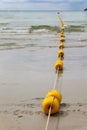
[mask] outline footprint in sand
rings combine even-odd
[[[20,130],[20,128],[14,127],[15,128],[11,128],[8,130]]]

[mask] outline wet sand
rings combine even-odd
[[[25,104],[27,103],[16,104],[12,104],[0,105],[0,129],[5,130],[29,130],[43,130],[45,129],[47,117],[42,111],[40,103],[42,99],[34,99],[32,100],[37,100],[37,103]],[[70,104],[62,103],[61,106],[59,113],[54,115],[50,117],[50,121],[49,124],[48,129],[53,130],[53,129],[58,130],[58,129],[61,130],[63,129],[68,130],[78,130],[76,129],[82,130],[86,130],[87,128],[87,104],[83,104],[79,103],[75,104]]]
[[[43,112],[41,105],[43,99],[48,91],[50,91],[53,87],[55,77],[54,64],[57,58],[57,52],[58,48],[57,45],[58,35],[53,33],[45,34],[45,36],[42,32],[40,39],[39,40],[38,33],[34,33],[33,36],[32,40],[29,41],[29,44],[33,42],[33,43],[37,42],[38,43],[38,47],[34,46],[29,46],[22,48],[10,48],[6,46],[7,47],[0,51],[0,107],[0,129],[3,130],[44,130],[46,125],[47,117]],[[82,45],[80,39],[81,41],[81,37],[79,40],[78,47],[75,48],[76,42],[78,41],[74,41],[72,37],[73,34],[69,34],[69,38],[67,33],[66,35],[67,40],[65,44],[66,46],[67,47],[63,50],[65,51],[64,63],[64,71],[60,78],[60,82],[61,82],[58,86],[57,90],[61,89],[62,97],[63,97],[61,107],[59,113],[58,113],[50,118],[49,129],[51,130],[56,129],[63,130],[86,130],[87,128],[87,89],[86,85],[87,75],[86,69],[87,71],[87,61],[84,59],[87,59],[87,53],[86,55],[87,48],[85,47],[79,48],[79,45]],[[71,38],[72,43],[71,45],[69,44],[70,40]],[[85,41],[82,43],[84,44],[87,42]],[[73,46],[73,48],[71,47],[69,46]],[[38,40],[34,39],[37,38]],[[49,36],[49,41],[48,39]]]

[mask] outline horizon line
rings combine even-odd
[[[16,11],[14,12],[18,11],[22,12],[20,11],[26,11],[24,12],[29,11],[33,11],[31,12],[35,11],[33,12],[38,11],[43,11],[41,12],[48,11],[55,11],[59,12],[66,11],[84,11],[84,9],[82,10],[60,10],[54,9],[48,10],[50,9],[46,10],[48,9],[44,10],[46,9],[40,10],[41,9],[37,10],[38,9],[34,10],[27,10],[29,9],[25,10],[27,9],[21,9],[23,10],[17,9],[18,10],[14,9],[13,10],[11,9],[2,9],[4,10],[0,9],[0,11]]]

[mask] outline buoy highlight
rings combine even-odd
[[[58,50],[58,55],[60,58],[64,57],[64,52],[61,48],[61,50]]]
[[[64,37],[60,37],[60,39],[59,39],[62,43],[63,41],[64,43],[65,39]]]
[[[59,49],[63,49],[64,48],[64,44],[62,43],[59,44]]]
[[[55,62],[55,66],[54,64],[56,72],[59,70],[60,71],[64,70],[63,69],[63,64],[62,60],[58,60]]]
[[[58,101],[57,98],[52,97],[54,96],[51,96],[47,97],[43,100],[42,105],[43,110],[45,114],[49,114],[49,110],[51,106],[51,114],[54,114],[58,112],[59,110],[59,108],[60,106]]]
[[[47,93],[46,97],[53,96],[56,98],[57,98],[58,102],[60,103],[62,99],[62,96],[60,92],[56,90],[51,90],[51,91]]]

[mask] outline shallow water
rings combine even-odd
[[[38,30],[34,32],[30,33],[29,32],[29,28],[33,25],[41,25],[60,26],[60,22],[59,24],[57,17],[56,12],[6,12],[0,12],[0,58],[0,101],[1,103],[18,102],[25,101],[25,102],[29,101],[33,98],[43,98],[48,91],[52,89],[54,84],[55,76],[54,64],[57,59],[57,55],[59,40],[58,42],[59,34],[56,32],[51,32],[48,30]],[[87,75],[87,39],[86,25],[87,21],[86,12],[62,12],[62,17],[65,23],[65,25],[76,25],[81,26],[82,24],[85,28],[85,32],[65,32],[66,41],[65,42],[65,46],[64,53],[65,51],[64,64],[64,71],[62,75],[59,80],[60,81],[58,85],[57,89],[60,89],[63,96],[63,102],[87,102],[87,89],[86,85]],[[70,20],[70,18],[71,13],[72,14],[72,18]],[[79,16],[78,20],[77,16]]]

